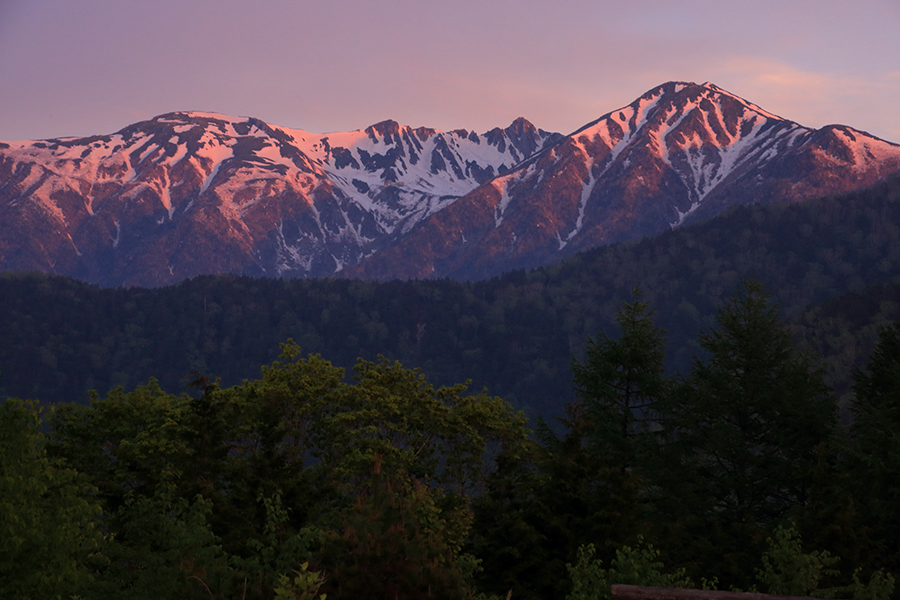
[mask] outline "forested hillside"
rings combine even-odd
[[[860,193],[799,204],[743,207],[699,225],[674,230],[660,236],[592,251],[556,266],[467,284],[447,280],[375,283],[341,280],[273,280],[228,276],[199,278],[162,289],[104,289],[53,276],[9,273],[0,276],[0,394],[51,401],[86,402],[89,388],[104,393],[117,385],[130,389],[156,376],[164,390],[180,393],[197,372],[230,385],[256,376],[260,365],[275,359],[279,344],[291,337],[305,353],[319,353],[346,369],[359,357],[374,361],[379,354],[419,369],[438,385],[471,379],[475,390],[484,387],[532,415],[561,415],[563,405],[573,399],[570,358],[582,356],[587,339],[602,330],[613,331],[614,310],[640,286],[668,336],[667,367],[670,373],[688,370],[699,330],[712,324],[716,307],[734,291],[744,277],[760,280],[781,306],[782,314],[810,332],[797,331],[811,343],[851,360],[834,359],[832,378],[846,391],[852,367],[866,358],[878,323],[893,317],[896,287],[876,288],[883,301],[875,303],[866,285],[887,284],[900,275],[900,180],[894,179]],[[815,305],[855,290],[849,314],[817,322]],[[863,347],[849,341],[858,329],[865,329]]]
[[[870,600],[895,600],[893,573],[900,572],[896,502],[900,327],[900,248],[900,180],[858,194],[798,205],[744,207],[703,224],[582,255],[563,265],[476,283],[259,280],[239,277],[203,277],[163,289],[105,289],[38,273],[0,276],[0,382],[6,395],[42,399],[46,412],[12,398],[0,410],[1,528],[0,595],[12,597],[171,598],[407,598],[566,600],[608,600],[609,583],[750,589],[773,593]]]
[[[752,590],[775,594],[861,600],[892,600],[900,559],[895,483],[900,475],[897,398],[900,393],[900,324],[881,327],[874,353],[854,379],[849,426],[839,423],[835,396],[813,358],[797,347],[761,284],[747,280],[717,308],[714,323],[695,339],[702,352],[682,378],[667,377],[664,370],[665,339],[639,292],[616,310],[617,335],[599,334],[588,343],[584,359],[572,364],[576,393],[557,434],[538,422],[530,432],[524,417],[500,398],[471,392],[464,385],[436,388],[420,374],[392,361],[358,362],[349,381],[343,370],[316,356],[303,358],[295,345],[284,344],[279,360],[263,368],[260,376],[228,388],[197,376],[194,396],[168,394],[153,381],[132,391],[93,397],[89,405],[69,403],[39,411],[30,403],[12,398],[0,404],[0,594],[5,598],[320,600],[501,600],[608,600],[611,583]]]

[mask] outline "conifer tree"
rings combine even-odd
[[[793,346],[788,332],[779,322],[778,312],[758,282],[744,282],[743,287],[717,314],[718,329],[702,334],[698,342],[709,358],[696,359],[690,376],[668,406],[674,418],[668,431],[673,444],[667,455],[677,459],[660,472],[667,498],[660,499],[669,518],[678,518],[683,525],[682,540],[706,538],[705,548],[693,548],[698,560],[719,566],[724,584],[746,585],[740,580],[753,556],[759,556],[765,537],[780,518],[804,508],[816,464],[816,448],[829,440],[835,423],[835,405],[819,369]]]
[[[639,451],[638,437],[654,428],[657,404],[665,395],[668,385],[663,376],[665,352],[665,332],[653,323],[653,311],[641,300],[642,292],[635,288],[632,302],[624,304],[615,316],[621,332],[619,339],[612,339],[602,331],[597,341],[589,338],[584,363],[573,360],[572,367],[576,391],[592,423],[592,443],[611,453],[624,466],[632,466]]]
[[[856,500],[865,516],[866,525],[874,537],[881,540],[877,547],[878,558],[874,566],[885,566],[892,570],[900,568],[900,516],[897,509],[900,498],[900,439],[896,436],[900,428],[900,324],[895,323],[884,328],[866,370],[856,373],[852,408],[853,419],[845,455],[847,471],[854,483]]]

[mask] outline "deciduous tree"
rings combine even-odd
[[[99,516],[100,508],[92,498],[93,490],[75,471],[65,468],[47,457],[40,428],[41,420],[35,404],[16,399],[8,399],[0,405],[0,597],[12,599],[48,599],[67,598],[78,593],[92,579],[90,557],[100,546]]]

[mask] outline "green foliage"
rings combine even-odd
[[[755,593],[760,586],[768,594],[825,598],[852,598],[856,600],[889,600],[894,586],[894,577],[880,570],[873,574],[868,584],[863,584],[858,576],[858,570],[853,574],[851,584],[843,586],[821,587],[823,583],[834,582],[839,573],[835,567],[841,559],[825,551],[803,552],[800,536],[793,527],[787,528],[779,526],[767,541],[767,548],[762,555],[762,567],[756,570],[756,582],[750,589]],[[566,564],[572,583],[572,592],[567,596],[567,600],[611,600],[610,586],[616,584],[662,587],[715,589],[719,581],[702,578],[698,587],[687,575],[683,568],[667,573],[658,551],[641,539],[636,547],[624,546],[618,549],[609,569],[603,568],[602,561],[594,559],[595,549],[593,544],[579,547],[576,565]]]
[[[192,502],[174,496],[174,490],[169,486],[161,486],[152,497],[130,497],[118,510],[117,521],[120,525],[104,546],[103,553],[110,561],[87,596],[98,599],[133,598],[137,600],[155,600],[165,598],[209,598],[208,589],[223,591],[230,582],[226,556],[208,525],[210,503],[199,496]]]
[[[344,512],[341,529],[326,536],[320,556],[323,567],[329,575],[325,587],[330,598],[341,600],[394,598],[403,599],[461,599],[470,596],[471,561],[457,555],[455,550],[454,525],[448,522],[453,515],[443,515],[436,501],[434,491],[414,481],[401,481],[376,473],[366,491],[358,496],[355,504]]]
[[[879,336],[879,342],[873,353],[868,365],[867,372],[856,373],[854,390],[857,401],[854,406],[856,421],[872,418],[868,411],[880,411],[882,415],[897,420],[895,413],[900,411],[897,402],[900,391],[900,323],[893,323],[883,328]]]
[[[290,575],[281,575],[275,588],[275,600],[326,600],[328,594],[317,594],[325,580],[321,573],[310,571],[308,562],[304,562],[301,566]]]
[[[123,505],[129,495],[153,496],[158,486],[178,481],[189,473],[187,465],[191,451],[182,435],[181,426],[190,407],[189,400],[165,393],[154,379],[126,395],[121,388],[113,390],[105,400],[94,396],[89,407],[72,404],[60,405],[50,418],[52,432],[49,450],[54,455],[66,459],[98,483],[99,493],[113,513]]]
[[[91,581],[91,569],[101,538],[96,522],[100,509],[92,498],[93,489],[75,471],[63,467],[48,458],[45,451],[39,413],[34,403],[8,398],[0,407],[0,597],[12,599],[51,599],[67,597],[78,592]]]
[[[666,395],[670,384],[663,378],[664,332],[653,324],[650,307],[640,300],[642,292],[634,290],[631,302],[625,302],[617,313],[620,336],[615,340],[602,331],[596,341],[589,339],[583,363],[573,358],[572,369],[579,401],[567,406],[567,417],[557,421],[568,430],[561,438],[548,426],[539,427],[537,444],[526,462],[508,464],[491,483],[487,494],[478,500],[477,537],[474,544],[485,563],[485,573],[480,579],[484,588],[499,594],[510,588],[516,597],[526,599],[563,596],[570,586],[560,575],[562,565],[575,559],[578,547],[592,540],[603,540],[600,550],[603,557],[610,556],[621,543],[633,539],[642,530],[645,505],[643,471],[655,444],[653,430],[658,428],[656,406]]]
[[[810,307],[796,318],[792,328],[796,339],[801,339],[822,354],[826,373],[826,382],[834,388],[842,409],[852,403],[852,391],[855,372],[863,368],[870,358],[879,340],[881,330],[887,325],[900,319],[900,282],[896,278],[892,283],[886,284],[877,283],[839,295],[820,305]]]
[[[280,494],[276,493],[271,497],[258,496],[257,506],[261,504],[265,511],[265,522],[260,536],[248,539],[243,554],[230,556],[230,562],[235,571],[235,577],[245,581],[245,593],[249,582],[251,591],[262,597],[267,597],[269,590],[274,590],[277,596],[279,588],[285,593],[314,594],[318,587],[312,587],[318,581],[320,586],[324,578],[319,573],[307,571],[308,560],[322,535],[317,528],[308,526],[295,531],[291,526],[289,515],[290,511],[284,506]],[[292,571],[293,575],[289,577],[285,574]],[[296,570],[298,563],[302,568]]]
[[[592,543],[578,549],[577,563],[565,565],[572,581],[572,592],[567,596],[567,600],[611,600],[610,587],[614,584],[623,584],[662,587],[691,587],[692,583],[686,576],[684,569],[679,569],[671,573],[665,573],[663,563],[659,560],[660,552],[639,538],[638,546],[623,546],[618,550],[608,569],[603,568],[602,561],[594,559],[595,549]]]
[[[473,573],[484,591],[528,600],[568,594],[563,565],[576,562],[578,547],[595,540],[595,554],[618,573],[617,552],[643,532],[663,551],[653,561],[684,568],[692,576],[719,575],[726,585],[749,587],[758,568],[769,587],[808,580],[830,551],[845,556],[839,581],[855,578],[839,595],[882,599],[894,583],[882,570],[900,567],[898,491],[896,326],[888,330],[868,369],[856,379],[848,436],[835,445],[832,401],[811,361],[797,352],[761,289],[750,286],[728,303],[724,297],[747,273],[764,273],[787,315],[866,281],[888,280],[899,272],[898,183],[893,181],[869,196],[787,207],[749,207],[720,220],[640,242],[597,250],[556,267],[468,284],[443,281],[376,284],[340,281],[255,281],[241,277],[201,278],[164,290],[103,290],[45,276],[0,276],[5,390],[26,374],[35,392],[77,399],[86,387],[108,388],[111,380],[129,386],[153,373],[162,378],[127,393],[119,388],[85,406],[62,406],[50,420],[48,453],[37,452],[36,473],[53,473],[46,496],[29,495],[24,507],[69,495],[103,507],[103,518],[85,531],[111,531],[98,555],[87,542],[74,549],[75,573],[64,588],[95,597],[122,597],[139,587],[162,595],[270,598],[277,592],[300,594],[304,578],[326,577],[330,596],[356,573],[376,573],[413,596],[436,580],[453,594],[469,594]],[[876,343],[877,324],[897,316],[898,285],[840,300],[846,306],[816,309],[821,328],[804,321],[806,341],[833,351],[829,381],[839,381]],[[585,357],[573,367],[583,403],[529,443],[523,417],[498,399],[447,383],[469,378],[525,408],[553,417],[572,396],[567,365],[572,355]],[[223,373],[232,386],[269,358],[276,339],[288,338],[335,358],[334,364],[287,344],[281,358],[253,379],[229,388],[201,379],[194,397],[173,395],[190,369]],[[668,332],[671,373],[701,356],[675,395],[662,385],[662,330],[650,320],[652,304]],[[817,552],[805,555],[794,537],[784,541],[774,526],[793,518]],[[358,361],[353,382],[343,377],[358,356],[373,359],[379,351],[389,358]],[[717,327],[694,342],[698,330],[713,326],[714,306],[723,304]],[[583,340],[618,323],[622,336]],[[21,538],[47,541],[62,532],[30,532]],[[761,560],[767,537],[781,544]],[[647,297],[628,296],[637,282]],[[858,568],[875,574],[864,586]]]
[[[283,408],[283,419],[302,440],[307,451],[319,460],[311,467],[322,475],[326,488],[332,490],[340,512],[323,515],[325,534],[320,556],[330,576],[326,585],[330,598],[354,597],[377,590],[414,596],[423,589],[441,589],[447,594],[462,594],[468,579],[461,550],[471,524],[468,495],[481,487],[488,473],[487,452],[494,451],[508,457],[520,453],[527,437],[523,415],[513,413],[503,401],[483,395],[465,395],[465,384],[435,389],[417,372],[383,359],[377,363],[358,362],[353,384],[341,384],[311,393],[303,374],[317,359],[283,361],[264,371],[263,379],[233,391],[251,397],[262,397]],[[287,346],[286,357],[296,356],[297,348]]]
[[[826,551],[814,551],[810,553],[803,553],[801,539],[794,529],[779,526],[768,540],[768,548],[762,557],[763,568],[756,570],[757,581],[768,594],[799,596],[816,596],[824,579],[832,578],[838,574],[836,566],[841,560],[837,557],[832,556]]]
[[[466,395],[467,385],[434,388],[417,372],[390,361],[359,361],[353,383],[343,381],[344,371],[315,355],[300,359],[297,345],[285,343],[281,359],[263,369],[261,378],[228,389],[201,379],[202,395],[196,398],[166,394],[155,381],[128,393],[118,388],[104,398],[95,396],[89,406],[68,405],[57,410],[52,421],[52,455],[81,470],[96,486],[105,511],[104,524],[113,534],[102,549],[109,563],[92,589],[92,597],[156,598],[239,595],[243,598],[270,598],[279,588],[285,595],[311,592],[305,575],[288,576],[305,563],[328,566],[330,596],[338,599],[365,592],[354,583],[359,578],[370,590],[379,581],[412,598],[431,588],[445,590],[448,598],[468,595],[476,560],[461,553],[471,525],[469,495],[481,488],[497,457],[515,457],[528,440],[525,418],[500,399],[481,394]],[[382,536],[389,550],[382,553]]]
[[[491,444],[503,444],[507,452],[513,452],[527,437],[524,416],[512,412],[508,404],[498,398],[484,394],[466,395],[467,385],[462,384],[434,389],[418,371],[405,369],[398,363],[382,359],[375,363],[360,360],[355,369],[355,384],[341,386],[331,395],[321,397],[318,403],[305,407],[313,412],[309,430],[313,450],[330,472],[349,481],[367,477],[378,458],[383,472],[390,475],[407,474],[421,480],[427,479],[457,493],[468,492],[483,480],[484,455]]]
[[[852,583],[841,591],[844,593],[848,593],[853,600],[886,600],[892,597],[895,587],[895,579],[892,574],[881,570],[873,572],[867,584],[864,584],[858,577],[859,569],[853,573]]]
[[[872,575],[867,585],[859,579],[859,569],[855,570],[850,584],[842,586],[820,587],[822,583],[835,579],[839,572],[836,568],[841,559],[825,551],[803,552],[801,538],[794,528],[786,528],[779,526],[768,540],[768,548],[762,557],[763,567],[756,572],[759,585],[770,594],[817,597],[822,598],[852,598],[856,600],[888,600],[891,596],[894,586],[894,579],[892,575],[883,571],[875,571]]]

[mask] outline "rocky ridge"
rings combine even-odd
[[[375,279],[443,277],[474,279],[557,261],[582,250],[656,233],[717,214],[730,206],[756,202],[795,201],[864,188],[900,169],[900,147],[840,124],[814,130],[775,115],[712,84],[668,82],[566,136],[543,131],[522,119],[484,133],[412,128],[388,120],[354,132],[319,134],[269,125],[257,119],[194,112],[165,114],[106,136],[0,143],[0,270],[43,270],[105,285],[164,285],[207,272],[287,277],[343,276]]]
[[[272,126],[256,119],[194,112],[166,114],[125,128],[112,135],[0,144],[0,266],[4,270],[41,270],[110,285],[162,285],[205,273],[229,272],[265,276],[304,277],[329,275],[399,238],[415,224],[562,136],[539,130],[523,119],[482,134],[459,129],[451,132],[405,127],[389,120],[355,132],[320,134]]]
[[[474,279],[489,277],[510,269],[540,266],[594,247],[646,236],[714,215],[732,206],[757,202],[796,201],[864,188],[900,169],[900,147],[845,126],[833,125],[814,130],[777,116],[714,85],[670,82],[647,92],[629,105],[603,116],[423,221],[398,244],[347,269],[345,276],[375,279],[443,277]]]

